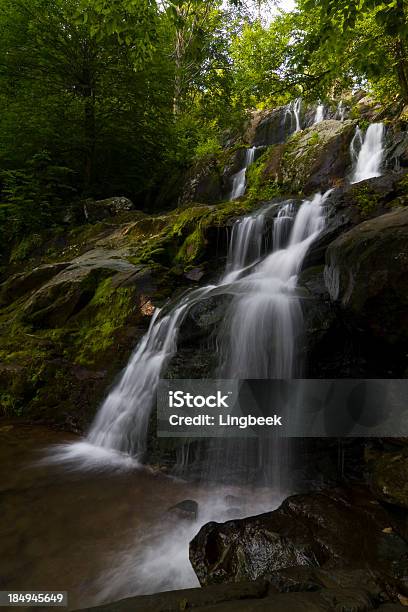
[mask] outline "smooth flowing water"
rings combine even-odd
[[[350,152],[353,165],[353,170],[351,182],[356,183],[371,178],[380,176],[384,157],[384,133],[385,129],[383,123],[374,123],[369,126],[364,136],[358,126],[350,146]]]
[[[295,361],[295,345],[302,323],[300,302],[296,295],[297,274],[309,247],[324,225],[323,207],[327,195],[316,194],[313,199],[304,201],[297,212],[294,202],[289,201],[280,205],[273,224],[273,251],[261,261],[267,208],[237,221],[233,227],[225,272],[217,283],[189,292],[172,308],[165,312],[155,311],[149,329],[136,348],[118,382],[108,394],[97,415],[85,441],[60,449],[54,459],[69,461],[84,457],[83,463],[91,467],[100,460],[104,460],[115,450],[112,461],[142,460],[145,451],[148,425],[158,383],[162,372],[177,349],[178,331],[188,312],[196,303],[218,293],[235,295],[226,317],[226,326],[220,340],[221,346],[220,371],[225,378],[249,378],[290,377],[296,374]]]
[[[284,117],[285,124],[289,117],[291,125],[291,131],[297,132],[301,130],[301,121],[300,117],[301,107],[302,102],[301,98],[297,98],[297,99],[289,103],[287,107],[286,106],[286,111]]]
[[[342,101],[340,101],[336,110],[335,116],[334,118],[343,122],[345,120],[346,110]]]
[[[247,168],[253,163],[256,149],[256,147],[252,147],[247,149],[246,148],[243,168],[234,175],[232,179],[232,190],[230,200],[234,200],[244,195],[246,187],[246,176]]]
[[[223,337],[221,373],[224,378],[289,378],[297,376],[295,343],[302,329],[302,312],[296,289],[298,273],[309,248],[324,226],[324,203],[330,191],[323,195],[317,194],[310,200],[304,200],[296,214],[294,203],[288,202],[282,206],[274,224],[274,244],[273,251],[245,277],[237,281],[235,287],[235,297],[227,314]]]
[[[0,420],[0,488],[2,515],[0,526],[0,582],[3,590],[62,590],[68,592],[68,610],[76,610],[120,599],[129,595],[143,594],[178,588],[199,587],[198,581],[189,562],[188,543],[206,521],[224,520],[274,509],[281,500],[270,489],[255,487],[224,486],[187,482],[167,476],[159,470],[128,464],[127,469],[69,470],[66,464],[50,464],[42,459],[49,445],[75,443],[76,436],[38,426]],[[196,521],[181,518],[170,508],[187,498],[197,500],[199,510]]]
[[[319,104],[317,107],[314,119],[314,124],[320,123],[320,122],[324,120],[324,113],[325,109],[323,104]]]

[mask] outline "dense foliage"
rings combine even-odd
[[[194,159],[212,156],[242,125],[248,110],[281,104],[300,94],[310,99],[338,97],[361,85],[384,101],[408,103],[408,76],[406,2],[402,0],[333,1],[299,0],[292,12],[279,11],[272,0],[241,1],[197,0],[0,0],[0,236],[5,253],[14,241],[41,228],[64,223],[70,203],[89,196],[130,195],[139,208],[152,209],[175,205],[180,176]]]

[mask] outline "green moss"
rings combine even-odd
[[[19,263],[27,259],[42,243],[42,236],[38,233],[34,233],[24,238],[12,249],[9,260],[10,260],[10,263]]]
[[[86,310],[86,314],[79,323],[79,329],[75,334],[74,347],[76,351],[75,362],[82,365],[94,363],[97,355],[106,351],[111,347],[116,333],[126,322],[135,309],[134,298],[134,289],[121,287],[117,288],[112,287],[111,279],[109,278],[100,283],[91,301]]]
[[[314,145],[318,144],[319,140],[319,136],[318,132],[312,132],[309,139],[309,143],[310,145]]]
[[[362,185],[354,188],[353,191],[353,198],[357,205],[363,217],[367,217],[376,210],[379,203],[379,195],[372,190],[368,185]]]
[[[276,150],[276,147],[270,147],[247,169],[247,198],[251,203],[271,200],[281,194],[281,191],[277,181],[268,177],[265,171],[272,156]]]

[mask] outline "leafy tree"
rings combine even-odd
[[[407,10],[407,3],[403,0],[389,0],[382,2],[375,0],[348,1],[318,0],[299,0],[300,27],[297,36],[297,45],[294,56],[298,63],[293,65],[302,66],[309,73],[310,78],[325,84],[327,90],[327,84],[335,82],[336,78],[360,80],[368,79],[375,88],[397,94],[407,103],[408,99]]]

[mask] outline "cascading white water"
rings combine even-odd
[[[340,101],[337,108],[334,118],[343,122],[345,118],[346,110],[344,106],[343,101]]]
[[[314,119],[314,124],[320,123],[320,122],[324,120],[324,114],[325,108],[323,104],[319,104],[317,107]]]
[[[296,274],[311,243],[317,235],[323,223],[322,208],[326,196],[317,195],[310,201],[304,201],[296,216],[294,204],[288,201],[281,206],[274,223],[273,235],[274,251],[262,262],[250,269],[260,259],[264,229],[264,210],[237,221],[233,228],[226,269],[218,284],[197,289],[185,295],[175,307],[163,316],[158,309],[152,319],[149,329],[135,350],[119,381],[110,392],[101,406],[88,435],[87,442],[94,447],[121,452],[141,458],[145,450],[149,419],[160,374],[177,349],[177,339],[179,328],[190,308],[217,292],[237,293],[231,311],[231,324],[232,344],[229,357],[228,375],[234,378],[243,377],[290,376],[293,368],[295,329],[301,315],[299,302],[295,297]],[[253,357],[259,347],[258,357]],[[289,244],[285,246],[289,234]]]
[[[158,308],[151,320],[149,329],[135,350],[118,383],[106,397],[93,423],[87,438],[89,443],[95,446],[130,454],[140,459],[144,454],[150,414],[161,372],[170,358],[174,355],[177,348],[177,339],[179,328],[189,308],[203,298],[214,286],[209,286],[193,291],[183,298],[176,307],[160,319],[160,312]]]
[[[259,259],[261,255],[264,223],[265,219],[262,212],[255,215],[247,216],[235,222],[233,226],[228,255],[226,267],[222,282],[227,283],[233,282],[242,272],[246,266]]]
[[[245,153],[244,164],[243,168],[234,175],[232,181],[232,190],[230,200],[234,200],[244,195],[246,187],[246,176],[247,168],[253,163],[256,149],[256,147],[251,147],[246,149]]]
[[[284,119],[285,124],[288,116],[289,118],[290,116],[291,128],[292,131],[297,132],[301,130],[301,123],[300,119],[301,105],[302,101],[301,98],[297,98],[297,99],[289,103],[286,109]]]
[[[369,126],[364,137],[359,127],[356,128],[356,132],[350,146],[350,152],[353,165],[353,170],[351,182],[356,183],[371,178],[380,176],[384,153],[384,125],[381,123],[374,123]]]
[[[222,352],[221,374],[226,378],[289,378],[296,375],[296,340],[300,332],[302,323],[302,311],[296,291],[297,277],[307,251],[324,226],[324,203],[330,192],[318,194],[311,200],[304,201],[295,216],[293,204],[288,203],[283,206],[275,221],[274,230],[274,250],[246,276],[236,282],[234,292],[236,297],[231,304],[224,331],[224,346]],[[288,224],[294,222],[285,245],[285,240],[288,234]]]
[[[149,329],[136,348],[118,382],[106,397],[90,429],[87,440],[92,446],[121,452],[142,458],[145,450],[149,419],[161,372],[176,351],[179,328],[190,308],[203,299],[212,295],[217,288],[232,282],[239,276],[248,264],[259,259],[261,252],[264,217],[263,211],[255,215],[251,215],[237,221],[233,227],[226,269],[218,284],[197,289],[185,295],[177,305],[163,317],[158,309],[152,318]]]

